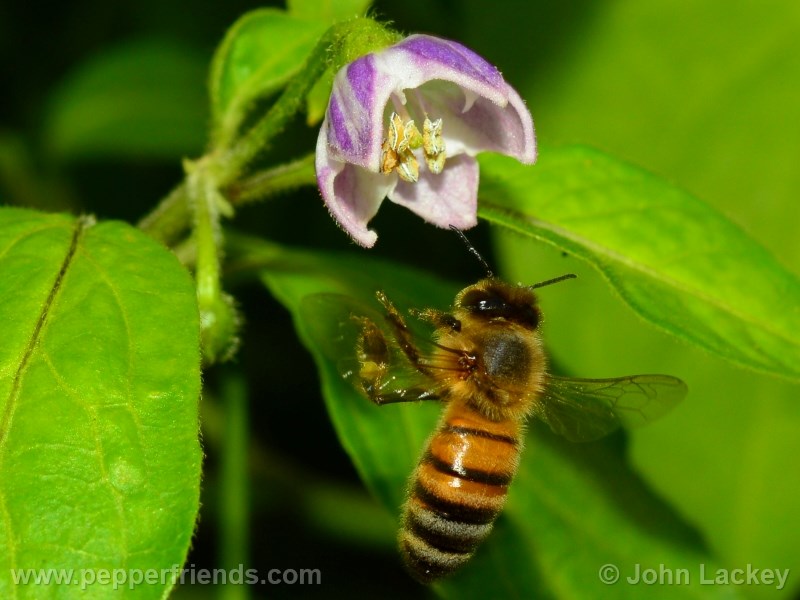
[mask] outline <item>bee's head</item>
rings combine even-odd
[[[465,311],[471,316],[488,323],[514,323],[532,331],[538,327],[541,315],[533,290],[542,287],[568,279],[577,277],[573,274],[568,274],[525,287],[511,285],[495,277],[484,259],[457,227],[450,225],[450,229],[457,233],[472,254],[477,258],[487,271],[487,277],[477,283],[462,290],[457,296],[455,302],[455,309]]]
[[[533,330],[537,328],[540,320],[540,313],[535,295],[531,289],[526,287],[515,286],[494,278],[487,278],[461,291],[456,298],[455,305],[457,309],[465,310],[472,316],[488,322],[506,322],[515,323],[527,329]]]

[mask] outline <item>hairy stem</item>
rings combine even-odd
[[[166,245],[172,245],[185,231],[191,222],[191,212],[187,200],[186,182],[184,181],[172,190],[159,204],[155,209],[140,220],[137,226],[146,233]]]
[[[232,206],[239,206],[266,199],[277,194],[295,189],[302,186],[316,184],[316,179],[314,163],[315,155],[311,154],[295,161],[266,170],[258,172],[232,185],[224,191]]]

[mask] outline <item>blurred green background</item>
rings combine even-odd
[[[558,144],[587,143],[648,169],[710,203],[774,253],[793,272],[800,273],[797,199],[800,195],[800,6],[793,2],[653,1],[496,2],[407,0],[375,3],[374,13],[406,32],[427,32],[460,40],[494,63],[526,99],[534,117],[542,153]],[[262,5],[240,0],[225,3],[157,2],[118,3],[83,0],[58,4],[3,3],[0,14],[0,201],[52,210],[90,211],[102,218],[139,219],[181,178],[180,158],[202,154],[208,122],[206,72],[213,50],[238,15]],[[578,272],[581,283],[541,294],[549,349],[560,366],[579,376],[596,377],[655,371],[679,375],[690,384],[690,398],[670,417],[632,436],[631,458],[647,482],[700,531],[723,565],[791,568],[789,588],[779,594],[765,587],[746,589],[747,595],[792,597],[800,587],[800,485],[795,457],[800,455],[800,399],[797,385],[736,369],[659,332],[633,315],[596,274],[555,250],[482,227],[470,235],[477,247],[511,279],[532,282],[564,271]],[[367,497],[336,439],[321,402],[311,360],[296,339],[287,314],[258,284],[233,287],[247,320],[237,367],[246,374],[249,425],[257,448],[251,454],[253,528],[250,563],[257,568],[320,568],[324,579],[319,589],[278,586],[268,589],[269,597],[365,597],[392,589],[398,598],[423,591],[401,572],[394,548],[393,519]],[[418,266],[466,285],[482,273],[457,240],[451,239],[388,203],[373,223],[381,236],[374,253]],[[244,208],[236,226],[285,243],[352,250],[311,188],[265,205]],[[211,370],[206,379],[210,392],[204,404],[206,465],[202,516],[189,562],[199,567],[217,566],[219,522],[217,445],[225,429],[219,405],[220,370]],[[317,133],[299,121],[289,132],[285,146],[273,150],[276,160],[297,156],[312,148]],[[184,596],[217,595],[216,589],[179,590]]]

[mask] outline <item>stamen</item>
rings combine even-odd
[[[387,140],[391,149],[398,151],[399,149],[399,145],[404,135],[404,128],[402,120],[398,114],[393,112],[390,118],[389,127],[389,134]]]
[[[417,160],[410,150],[406,150],[400,157],[400,163],[397,169],[398,174],[402,180],[412,183],[416,183],[419,178],[419,166]]]
[[[412,119],[403,123],[402,118],[394,111],[390,117],[388,136],[382,144],[382,152],[381,173],[388,174],[396,170],[401,179],[413,183],[419,180],[419,166],[417,160],[414,156],[412,150],[422,145],[422,138]]]
[[[446,147],[442,134],[443,120],[440,118],[433,122],[426,116],[423,125],[422,145],[426,163],[430,171],[434,174],[440,174],[444,167],[446,159]]]
[[[442,133],[443,122],[441,118],[432,122],[426,115],[423,125],[422,135],[412,119],[408,119],[404,122],[402,117],[396,112],[392,112],[389,121],[387,136],[382,145],[381,173],[388,174],[397,171],[398,176],[405,181],[413,183],[419,180],[419,164],[412,151],[422,148],[428,169],[434,174],[440,174],[444,167],[446,159],[446,148]],[[403,106],[403,112],[407,114]]]
[[[384,174],[389,174],[397,167],[398,161],[398,157],[396,151],[392,149],[387,138],[385,139],[382,145],[382,157],[380,171]]]

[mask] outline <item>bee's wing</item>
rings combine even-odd
[[[347,358],[355,360],[356,324],[350,319],[352,315],[360,314],[369,315],[373,318],[377,318],[375,311],[351,297],[334,293],[319,293],[302,297],[300,304],[300,312],[306,331],[312,342],[324,356],[338,366],[341,361]]]
[[[329,293],[311,295],[302,299],[300,309],[303,314],[309,336],[326,357],[334,363],[342,377],[364,396],[379,404],[420,400],[439,399],[443,392],[443,386],[416,368],[400,348],[392,330],[383,314],[350,296]],[[424,353],[430,346],[430,336],[424,334],[419,323],[409,323],[414,335],[413,339]]]
[[[634,375],[608,379],[580,379],[549,376],[544,401],[539,415],[554,431],[572,441],[591,441],[609,434],[620,426],[634,427],[646,424],[662,416],[683,399],[689,390],[681,379],[665,375]]]

